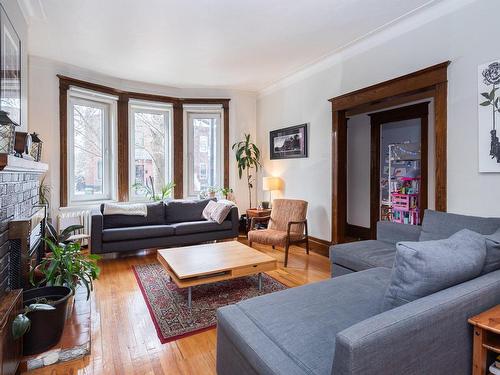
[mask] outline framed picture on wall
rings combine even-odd
[[[478,149],[479,153],[479,172],[488,173],[500,173],[500,143],[499,139],[500,113],[500,77],[500,60],[496,60],[479,66],[478,73],[478,99],[479,145]]]
[[[270,132],[270,159],[308,158],[307,135],[307,123],[295,126],[275,130]]]
[[[10,20],[4,8],[0,4],[0,109],[9,113],[9,118],[18,124],[21,124],[21,43],[20,38]]]

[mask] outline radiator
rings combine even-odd
[[[84,227],[79,231],[75,232],[75,234],[79,234],[86,235],[90,236],[91,228],[91,209],[73,208],[65,208],[59,210],[57,217],[57,222],[56,229],[60,232],[66,228],[72,225],[81,225]],[[83,239],[81,243],[83,245],[88,245],[88,239]]]

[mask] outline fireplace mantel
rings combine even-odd
[[[25,159],[6,154],[0,154],[0,172],[25,172],[29,173],[42,174],[48,171],[48,164]]]

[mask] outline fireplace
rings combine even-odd
[[[19,287],[17,282],[13,284],[15,269],[15,265],[12,260],[17,261],[14,256],[12,259],[12,242],[10,232],[10,221],[23,218],[30,218],[36,210],[33,209],[39,202],[38,190],[40,173],[31,171],[8,171],[2,170],[0,173],[0,299],[6,290],[12,290]]]

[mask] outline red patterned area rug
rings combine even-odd
[[[257,275],[192,287],[192,309],[187,308],[187,289],[181,289],[177,287],[160,264],[134,265],[134,273],[148,308],[159,338],[161,342],[165,343],[210,329],[216,326],[216,310],[221,307],[254,297],[286,289],[288,288],[267,274],[263,274],[262,281],[262,291],[258,292],[258,279]]]

